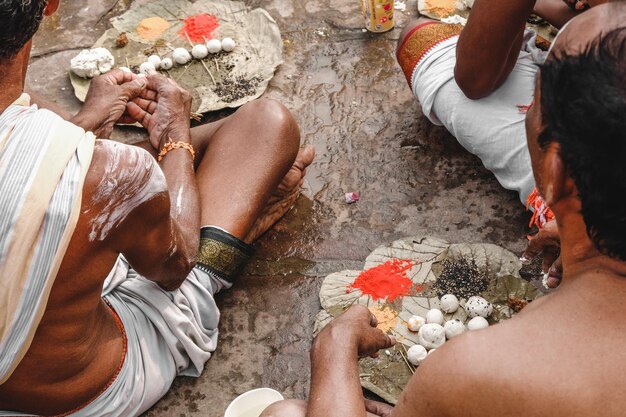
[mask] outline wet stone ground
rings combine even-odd
[[[247,0],[248,7],[263,7],[278,21],[284,40],[284,61],[264,96],[282,101],[295,114],[300,124],[303,141],[316,147],[318,156],[309,173],[304,194],[290,213],[257,243],[255,258],[235,288],[216,297],[222,312],[219,347],[200,378],[178,378],[169,393],[146,415],[151,416],[222,416],[227,404],[240,393],[260,386],[276,388],[288,397],[305,398],[308,392],[309,368],[308,352],[313,322],[319,307],[317,293],[325,275],[337,270],[361,268],[365,257],[377,246],[405,236],[427,234],[458,242],[491,242],[519,253],[523,248],[528,218],[515,194],[503,190],[478,159],[464,151],[444,129],[430,125],[411,94],[393,55],[400,29],[416,12],[415,0],[408,0],[406,12],[397,12],[396,30],[380,35],[363,32],[358,0]],[[81,49],[92,45],[108,27],[109,18],[127,10],[132,0],[88,0],[75,2],[63,1],[59,14],[46,20],[35,42],[27,86],[70,110],[77,111],[81,104],[74,98],[67,74],[70,59]],[[143,137],[141,130],[118,129],[113,138],[131,143]],[[362,200],[354,205],[344,204],[344,192],[360,192]],[[226,112],[206,116],[206,121],[225,116]]]

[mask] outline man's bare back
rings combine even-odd
[[[48,415],[66,412],[95,397],[110,380],[120,365],[123,355],[123,337],[110,310],[101,298],[102,286],[121,252],[126,251],[124,243],[137,239],[136,245],[147,250],[149,246],[137,238],[140,231],[145,232],[146,226],[130,223],[140,216],[166,217],[169,213],[169,200],[166,182],[153,157],[143,149],[107,141],[98,141],[92,163],[86,179],[79,221],[53,287],[47,308],[28,353],[9,380],[2,387],[0,394],[0,409],[28,410],[39,414]],[[33,392],[33,386],[40,388]]]

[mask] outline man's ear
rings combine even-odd
[[[48,0],[46,6],[44,10],[44,16],[50,16],[52,15],[57,11],[59,6],[60,0]]]
[[[560,153],[560,145],[555,142],[551,142],[547,147],[544,152],[542,164],[542,173],[543,197],[547,205],[550,207],[554,206],[558,201],[565,197],[569,190],[567,190],[567,179],[568,175],[567,170]]]

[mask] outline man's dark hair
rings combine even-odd
[[[47,0],[0,0],[0,60],[4,60],[15,56],[34,35],[40,25]]]
[[[578,54],[563,53],[549,58],[541,68],[541,101],[543,124],[546,128],[539,137],[539,144],[544,147],[551,142],[559,142],[561,156],[568,168],[577,187],[588,234],[595,245],[601,253],[626,262],[626,30],[626,26],[610,31],[592,42],[585,50]]]

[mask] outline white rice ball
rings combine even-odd
[[[478,316],[473,318],[468,322],[467,327],[469,331],[483,329],[489,327],[489,323],[488,322],[485,318]]]
[[[75,73],[78,76],[84,78],[92,78],[110,71],[114,67],[115,60],[112,54],[105,48],[83,49],[78,55],[71,60],[70,65],[71,71]]]
[[[408,320],[407,325],[408,329],[413,332],[418,332],[421,327],[425,324],[426,324],[426,320],[423,317],[414,315]]]
[[[230,52],[234,50],[236,45],[235,41],[231,38],[227,37],[227,38],[222,39],[221,44],[222,49],[227,52]]]
[[[220,40],[216,39],[211,39],[211,40],[207,42],[206,46],[211,54],[215,54],[220,52],[222,49],[222,43]]]
[[[458,299],[455,295],[451,294],[447,294],[443,296],[440,298],[441,310],[445,312],[446,313],[453,313],[457,311],[459,306],[459,301]]]
[[[446,340],[444,328],[440,325],[435,323],[428,323],[421,327],[418,333],[418,343],[427,349],[434,349],[438,348],[444,344]]]
[[[426,322],[429,323],[435,323],[441,325],[444,323],[444,316],[441,310],[437,309],[432,309],[427,312],[426,317]]]
[[[465,309],[469,317],[473,318],[479,316],[485,318],[489,317],[493,313],[493,308],[492,304],[487,301],[483,298],[478,296],[473,296],[468,299],[465,305]]]
[[[117,69],[119,69],[124,72],[127,73],[132,73],[132,71],[127,67],[120,67]]]
[[[162,63],[162,62],[161,58],[157,55],[152,55],[148,57],[148,62],[152,63],[157,70],[161,67]]]
[[[465,326],[460,320],[454,319],[453,320],[447,321],[444,326],[445,335],[448,340],[453,338],[465,332]]]
[[[192,58],[189,52],[184,48],[177,48],[172,52],[172,57],[173,61],[180,65],[184,65],[188,63]]]
[[[408,349],[407,354],[407,358],[409,362],[415,366],[417,366],[428,356],[428,352],[423,346],[419,345],[415,345]]]
[[[163,58],[163,59],[161,62],[161,69],[166,70],[168,70],[172,68],[173,66],[173,62],[171,58]]]
[[[145,75],[149,75],[152,73],[156,72],[156,67],[150,62],[145,62],[140,65],[139,71],[140,73]]]
[[[207,57],[209,52],[207,46],[203,44],[198,44],[193,47],[193,48],[191,52],[192,56],[196,59],[203,59]]]
[[[429,356],[438,349],[432,349],[428,351],[428,356]]]

